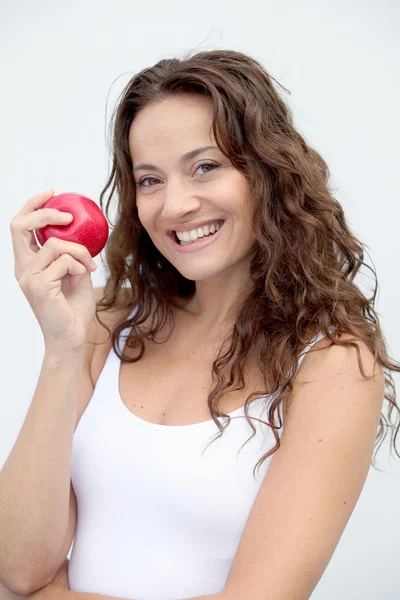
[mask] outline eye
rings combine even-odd
[[[152,186],[147,185],[145,186],[143,185],[145,181],[150,180],[154,180],[158,181],[157,178],[153,177],[146,177],[137,182],[136,186],[137,188],[142,187],[154,187]]]
[[[211,169],[205,173],[203,174],[207,174],[207,173],[220,167],[220,164],[212,162],[205,161],[197,166],[196,171],[200,168],[207,167],[211,167]],[[145,185],[143,184],[147,181],[159,181],[157,178],[153,177],[144,177],[143,179],[139,180],[139,181],[136,185],[137,188],[144,187],[155,187],[152,185]]]
[[[196,172],[200,167],[212,167],[214,168],[210,170],[214,170],[216,169],[220,166],[218,163],[208,162],[203,162],[196,168]],[[211,171],[206,171],[206,173],[209,172]]]

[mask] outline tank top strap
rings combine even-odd
[[[299,368],[305,356],[312,346],[319,341],[324,337],[324,333],[321,331],[314,336],[311,340],[303,349],[299,357],[298,362],[298,368]],[[330,327],[329,330],[330,333],[334,333],[335,329],[334,327]]]
[[[130,327],[128,326],[121,331],[119,336],[117,340],[117,347],[118,347],[121,354],[123,350],[126,342],[126,340],[129,335],[130,331]],[[137,310],[137,306],[134,306],[127,316],[127,320],[133,317]],[[117,356],[115,352],[114,351],[114,355]]]
[[[110,387],[115,394],[115,385],[118,392],[120,365],[121,361],[114,349],[112,345],[111,347],[97,381],[96,388],[104,388],[104,386]],[[122,354],[130,329],[128,326],[121,331],[117,340],[116,341],[116,345],[120,353]],[[133,316],[137,309],[136,305],[130,312],[127,317],[128,320]]]

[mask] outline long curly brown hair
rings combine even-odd
[[[152,340],[168,321],[174,323],[175,298],[189,298],[195,293],[195,282],[184,277],[155,247],[139,219],[136,204],[136,192],[128,141],[129,130],[135,115],[148,104],[176,94],[198,94],[211,100],[213,108],[212,130],[217,145],[237,169],[248,178],[252,195],[252,224],[256,241],[252,250],[250,272],[253,287],[242,304],[232,331],[213,363],[212,374],[215,385],[208,397],[208,408],[221,436],[232,418],[218,409],[218,402],[226,389],[244,389],[243,371],[250,349],[254,350],[260,370],[269,386],[268,426],[272,428],[276,443],[256,464],[255,469],[280,447],[279,431],[282,427],[282,408],[289,403],[299,356],[299,348],[309,343],[311,331],[321,331],[331,343],[356,348],[361,375],[366,377],[361,364],[359,349],[354,340],[338,340],[341,333],[349,333],[366,344],[385,373],[385,398],[390,406],[387,420],[382,410],[376,441],[379,448],[386,436],[385,428],[392,429],[392,442],[397,454],[396,439],[400,425],[395,386],[390,371],[400,371],[400,365],[389,359],[384,338],[374,306],[378,285],[375,271],[364,263],[364,245],[351,233],[342,208],[328,185],[329,169],[321,155],[311,147],[294,127],[291,111],[278,94],[273,84],[274,79],[257,60],[237,51],[215,50],[201,52],[181,58],[165,59],[133,76],[122,92],[113,114],[112,171],[100,197],[100,205],[104,212],[103,199],[111,185],[105,212],[109,222],[109,208],[114,192],[118,195],[116,219],[105,249],[106,264],[109,271],[102,298],[96,305],[96,317],[109,332],[114,350],[122,362],[134,362],[143,356],[145,337]],[[122,288],[131,288],[125,299],[127,310],[136,306],[135,314],[117,323],[112,333],[97,314],[115,305]],[[374,294],[368,299],[353,280],[363,264],[370,269],[375,277]],[[126,343],[129,348],[141,348],[137,357],[129,358],[119,351],[118,337],[128,326],[131,330]],[[248,417],[248,403],[267,390],[249,394],[245,404],[245,417],[256,432]],[[151,316],[151,331],[144,332],[139,327]],[[221,370],[231,363],[229,382],[224,379]],[[397,421],[392,423],[392,410],[397,409]],[[222,417],[224,425],[216,418]]]

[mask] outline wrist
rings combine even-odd
[[[66,364],[77,365],[82,364],[84,359],[85,353],[85,346],[80,349],[72,350],[59,349],[52,347],[45,347],[44,361],[53,367],[60,367]]]

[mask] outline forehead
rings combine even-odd
[[[171,152],[175,150],[184,152],[188,147],[205,145],[214,142],[211,128],[213,113],[212,104],[209,99],[194,95],[171,97],[152,103],[141,110],[134,119],[131,125],[129,133],[129,146],[132,158],[136,161],[146,157],[148,153],[154,154],[158,151],[165,156],[166,149]]]

